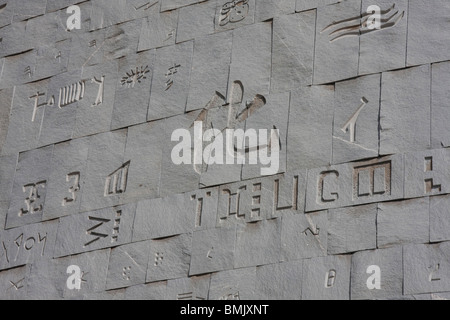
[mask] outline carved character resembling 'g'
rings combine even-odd
[[[249,10],[249,3],[248,5],[249,0],[235,0],[230,2],[225,3],[222,8],[220,13],[219,24],[220,26],[224,26],[230,23],[235,23],[241,21],[247,17]]]

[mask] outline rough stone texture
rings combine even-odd
[[[438,63],[432,65],[432,83],[431,100],[432,98],[431,107],[431,145],[434,150],[443,147],[449,147],[450,144],[448,128],[446,124],[450,115],[447,102],[450,97],[449,93],[442,84],[450,80],[449,75],[450,65],[448,62]]]
[[[411,243],[427,243],[430,239],[430,233],[429,222],[430,216],[429,211],[429,198],[422,198],[420,199],[408,200],[397,202],[383,203],[379,205],[377,220],[377,243],[379,248],[400,244]]]
[[[314,53],[314,35],[316,14],[314,10],[308,12],[279,17],[274,19],[273,24],[272,68],[271,85],[271,92],[282,92],[302,86],[312,84]],[[265,3],[270,3],[275,7],[277,2],[269,1],[264,1],[264,6],[269,5]]]
[[[430,198],[430,242],[438,242],[450,240],[450,235],[449,226],[450,222],[449,207],[450,196],[446,195],[445,196],[433,197]]]
[[[255,14],[256,0],[249,0],[247,5],[237,3],[230,6],[229,1],[227,0],[217,0],[216,15],[214,20],[215,22],[215,30],[220,31],[238,28],[239,29],[240,27],[253,24],[255,21]],[[231,9],[227,12],[226,8],[230,8]],[[222,14],[223,12],[223,19],[221,19]]]
[[[425,0],[419,0],[415,1],[410,1],[409,8],[409,17],[407,51],[407,66],[417,65],[447,60],[449,57],[449,49],[448,44],[450,39],[448,34],[441,32],[442,26],[447,24],[447,20],[450,10],[450,3],[444,0],[435,1],[431,8]],[[430,19],[433,21],[431,24]]]
[[[360,42],[358,37],[345,37],[334,40],[337,36],[331,32],[352,25],[346,22],[337,23],[343,21],[360,16],[361,8],[361,0],[350,0],[328,6],[318,7],[317,12],[316,37],[316,43],[313,84],[317,84],[330,83],[336,81],[354,77],[358,75],[359,49]]]
[[[210,300],[249,300],[250,298],[255,296],[256,286],[256,267],[246,268],[214,273],[211,278],[209,297]]]
[[[404,247],[404,294],[415,294],[439,292],[448,292],[450,285],[450,266],[447,258],[450,249],[448,241],[443,243],[428,245],[409,245]]]
[[[336,83],[335,96],[334,124],[333,141],[333,163],[341,163],[353,161],[360,159],[378,157],[379,108],[380,104],[380,75],[374,75],[372,76],[361,77],[353,80]]]
[[[341,0],[296,0],[296,10],[297,12],[309,10],[325,6],[336,3],[341,2]]]
[[[125,299],[128,300],[164,300],[166,295],[167,287],[167,282],[156,282],[158,283],[153,283],[134,286],[128,287],[124,293],[124,298],[120,299],[121,300]],[[109,298],[105,300],[110,300]]]
[[[205,276],[197,277],[183,278],[167,281],[167,287],[166,300],[208,300],[210,282],[211,276],[206,274]]]
[[[350,297],[349,291],[350,285],[351,256],[331,256],[329,257],[323,257],[304,260],[302,300],[349,300]]]
[[[429,65],[425,65],[419,67],[391,72],[383,73],[382,78],[382,86],[380,120],[381,131],[380,135],[380,154],[390,154],[402,152],[423,150],[430,147],[430,122],[431,69]]]
[[[295,0],[282,0],[278,1],[264,0],[260,0],[256,2],[255,21],[265,21],[278,16],[290,14],[295,12]]]
[[[175,237],[158,240],[151,240],[150,245],[146,282],[154,282],[163,280],[180,278],[188,276],[191,258],[192,238],[192,234],[185,234]]]
[[[337,209],[330,209],[328,212],[328,219],[329,223],[328,228],[328,254],[341,254],[365,250],[374,249],[377,247],[377,205],[374,204],[347,208]]]
[[[216,0],[208,0],[210,1],[201,2],[195,5],[184,7],[179,10],[178,24],[177,27],[176,42],[178,43],[202,37],[202,36],[214,33],[214,20],[216,4]]]
[[[387,299],[402,296],[403,292],[403,264],[402,247],[396,247],[392,248],[372,251],[364,251],[356,253],[352,256],[351,287],[351,300],[357,300],[380,299]],[[380,289],[369,289],[368,284],[373,284],[371,277],[375,272],[368,268],[372,266],[378,266],[381,272],[380,279]]]
[[[0,284],[1,298],[3,300],[23,300],[27,298],[28,282],[30,274],[31,265],[27,265],[25,266],[16,268],[1,272],[0,275]]]
[[[2,150],[3,146],[6,141],[8,131],[11,108],[13,100],[14,93],[14,89],[6,89],[0,91],[0,106],[1,104],[0,113],[0,155]]]

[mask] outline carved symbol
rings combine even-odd
[[[29,76],[29,78],[32,78],[33,74],[33,72],[30,66],[27,66],[24,71],[25,74]]]
[[[387,162],[381,163],[359,167],[355,167],[353,170],[353,196],[354,200],[363,197],[371,197],[377,195],[391,195],[391,161]]]
[[[309,227],[302,232],[302,233],[306,235],[304,236],[308,236],[308,234],[312,235],[313,236],[319,236],[320,234],[320,228],[316,227],[315,228]]]
[[[246,217],[244,216],[246,215],[239,212],[240,202],[241,197],[240,193],[248,189],[247,188],[246,186],[241,186],[237,191],[236,193],[230,193],[232,192],[228,189],[223,190],[222,192],[224,195],[228,195],[227,208],[225,215],[221,215],[220,218],[221,220],[225,220],[229,217],[233,215],[235,215],[237,219]],[[233,205],[234,202],[234,207]]]
[[[434,184],[434,178],[424,179],[425,187],[425,193],[427,194],[435,192],[441,192],[442,188],[441,184]],[[425,170],[424,168],[425,173],[432,172],[433,170],[433,157],[426,157],[425,160]]]
[[[201,227],[202,223],[203,204],[204,199],[203,198],[199,198],[197,201],[196,216],[196,225],[195,223],[196,228]],[[192,195],[191,200],[192,201],[196,200],[197,196],[196,195]],[[207,192],[206,195],[207,197],[211,197],[211,192]]]
[[[104,85],[105,76],[103,76],[102,75],[101,80],[97,80],[97,78],[95,77],[91,79],[91,82],[99,85],[99,88],[95,102],[91,105],[93,106],[97,106],[103,103]]]
[[[106,178],[105,187],[105,191],[104,196],[111,196],[119,194],[125,193],[127,185],[128,173],[130,165],[130,161],[122,166],[111,174]]]
[[[24,287],[24,285],[22,283],[24,282],[25,278],[24,278],[20,280],[15,283],[16,282],[10,281],[9,282],[11,285],[12,286],[7,289],[13,289],[13,288],[17,291]]]
[[[101,233],[95,232],[93,231],[95,230],[102,226],[102,225],[111,221],[110,219],[106,219],[102,218],[94,217],[89,216],[88,219],[91,221],[99,222],[99,223],[86,231],[87,234],[92,236],[97,237],[83,245],[86,247],[94,243],[102,238],[107,238],[108,236],[108,234]]]
[[[353,143],[356,141],[356,136],[355,138],[356,130],[356,123],[360,113],[364,107],[368,104],[369,101],[364,97],[363,96],[361,100],[362,104],[358,109],[341,129],[344,133],[350,131],[350,142]]]
[[[28,190],[28,197],[25,199],[26,209],[22,208],[18,213],[19,217],[20,217],[27,214],[34,214],[43,210],[43,205],[40,200],[41,196],[39,192],[40,189],[45,189],[46,185],[46,181],[42,181],[44,182],[39,182],[35,184],[29,184],[24,186],[23,191],[25,194]]]
[[[221,300],[240,300],[240,294],[238,290],[237,292],[230,294],[226,294],[222,296],[222,297],[218,299]]]
[[[437,265],[429,267],[429,269],[433,269],[430,274],[429,276],[429,280],[430,282],[439,281],[441,280],[440,277],[439,277],[435,274],[438,273],[440,269],[440,264],[437,264]]]
[[[207,256],[208,259],[213,259],[212,252],[214,251],[214,247],[210,247],[212,248],[208,251]]]
[[[149,1],[148,3],[138,7],[134,6],[135,11],[137,11],[143,8],[145,9],[143,10],[147,10],[157,4],[160,1],[157,1],[151,4]]]
[[[171,76],[176,75],[174,74],[178,73],[178,68],[179,68],[182,66],[178,64],[175,64],[171,67],[170,67],[165,75],[166,79],[167,77],[168,79],[165,84],[166,84],[166,88],[165,91],[168,91],[172,86],[174,82]]]
[[[249,0],[233,0],[235,1],[228,2],[223,5],[220,12],[219,23],[220,26],[224,26],[230,23],[235,23],[241,21],[247,17],[249,10],[249,3],[248,5]]]
[[[282,206],[279,205],[280,201],[280,180],[278,179],[274,181],[274,205],[275,211],[282,210],[290,209],[297,210],[298,206],[297,202],[298,190],[298,184],[299,178],[300,177],[296,176],[293,178],[292,197],[292,205]]]
[[[6,4],[0,5],[0,14],[4,11],[7,5],[7,2]]]
[[[89,42],[89,47],[97,47],[97,43],[96,40],[93,40]]]
[[[41,93],[38,91],[35,95],[30,97],[29,99],[35,99],[35,103],[32,116],[32,122],[34,122],[35,121],[38,109],[44,106],[50,106],[54,104],[54,97],[52,96],[48,102],[39,104],[39,98],[46,95],[44,94],[46,93]]]
[[[134,87],[137,83],[141,83],[141,80],[146,79],[147,79],[146,74],[150,72],[148,65],[144,68],[142,65],[139,70],[137,66],[135,70],[131,70],[129,73],[127,72],[125,77],[122,77],[121,82],[122,86],[127,86],[127,88],[134,88]]]
[[[325,172],[322,172],[320,175],[318,185],[318,194],[319,196],[318,203],[325,203],[334,202],[338,200],[340,195],[336,192],[330,192],[331,197],[326,197],[324,190],[326,190],[325,187],[325,178],[331,175],[334,175],[336,179],[339,177],[339,172],[335,171],[329,171]]]
[[[405,14],[404,10],[400,15],[398,9],[390,16],[391,12],[395,10],[395,3],[392,7],[387,10],[379,12],[381,13],[380,20],[381,24],[378,28],[374,28],[371,22],[372,13],[366,13],[363,15],[346,19],[336,22],[334,22],[323,29],[321,33],[328,31],[332,31],[329,33],[330,43],[345,37],[356,36],[362,35],[379,30],[391,28],[396,26],[403,18]]]
[[[326,273],[325,284],[325,288],[332,288],[334,286],[336,278],[336,270],[332,269]]]
[[[122,212],[121,210],[120,210],[116,212],[116,216],[114,222],[112,234],[111,241],[113,243],[117,242],[118,240],[119,235],[120,231],[120,227]]]
[[[162,265],[164,258],[164,253],[157,252],[156,254],[155,252],[155,261],[154,265],[157,266],[158,266]]]
[[[167,34],[167,38],[163,41],[167,41],[173,37],[174,37],[175,33],[175,31],[177,30],[173,29]]]
[[[131,271],[132,267],[130,266],[128,267],[124,267],[123,269],[122,276],[123,280],[125,280],[130,281],[131,279]]]
[[[177,295],[177,300],[206,300],[206,299],[202,297],[198,297],[198,296],[194,298],[194,293],[192,292],[188,292],[186,293],[182,293]]]
[[[55,54],[55,59],[58,59],[58,62],[61,63],[61,59],[62,55],[60,50],[56,56]]]
[[[76,172],[66,175],[66,182],[71,182],[69,181],[73,180],[73,182],[69,188],[68,190],[72,197],[68,197],[64,198],[63,203],[62,205],[65,206],[72,203],[76,201],[76,196],[77,192],[79,192],[81,188],[80,183],[80,172]]]

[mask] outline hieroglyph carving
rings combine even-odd
[[[39,182],[30,184],[23,186],[23,192],[28,195],[25,200],[26,208],[23,208],[19,211],[18,216],[21,217],[25,215],[38,213],[43,211],[43,196],[40,190],[45,190],[46,186],[46,181]]]
[[[112,173],[106,178],[104,196],[111,196],[119,194],[125,193],[127,185],[128,173],[130,165],[130,161],[129,161]]]
[[[72,182],[68,190],[68,192],[72,195],[69,197],[64,198],[62,205],[65,206],[70,204],[76,201],[77,199],[77,192],[79,192],[81,188],[80,183],[80,172],[76,172],[66,175],[66,182]]]
[[[126,87],[129,88],[134,88],[134,87],[137,83],[141,83],[142,80],[147,79],[146,74],[150,72],[148,65],[145,67],[141,66],[141,68],[137,67],[129,72],[126,73],[126,76],[122,77],[121,81],[121,85]]]
[[[235,23],[243,20],[247,17],[249,10],[249,0],[236,0],[225,3],[220,10],[219,24],[220,26],[224,26],[230,23]]]
[[[353,143],[356,141],[356,123],[361,112],[367,104],[369,102],[364,96],[361,100],[362,104],[341,129],[344,133],[350,131],[350,142]]]

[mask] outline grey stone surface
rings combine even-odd
[[[366,158],[378,157],[378,153],[380,90],[381,79],[379,75],[362,77],[352,80],[336,83],[334,120],[333,145],[333,163],[340,163],[353,161]]]
[[[350,163],[309,170],[306,197],[306,212],[364,204],[402,199],[404,192],[404,162],[402,153],[389,157],[385,157],[367,161]]]
[[[2,69],[2,73],[0,81],[0,88],[3,89],[10,87],[27,83],[32,82],[35,74],[36,66],[36,51],[32,50],[34,51],[30,51],[16,55],[4,58],[4,61]],[[31,69],[31,74],[25,71],[29,66]]]
[[[191,263],[189,271],[189,275],[199,275],[214,272],[233,269],[234,265],[234,256],[236,240],[236,227],[229,228],[221,228],[198,231],[193,233]]]
[[[296,0],[296,10],[297,12],[309,10],[325,6],[336,3],[341,2],[341,0]]]
[[[389,154],[402,152],[415,151],[426,149],[430,147],[430,122],[431,69],[429,65],[425,65],[419,67],[391,72],[383,73],[382,78],[382,87],[380,121],[381,130],[380,137],[380,154]]]
[[[130,243],[132,239],[133,224],[136,208],[136,204],[130,204],[128,205],[104,209],[92,212],[88,212],[61,218],[59,222],[58,233],[54,257],[59,257],[106,248],[114,247]]]
[[[142,201],[138,202],[136,212],[136,216],[133,231],[133,242],[151,239],[156,239],[192,232],[194,228],[195,221],[196,207],[194,203],[189,200],[190,195],[174,195],[169,197]]]
[[[128,182],[128,173],[129,167],[133,165],[128,159],[124,159],[124,153],[127,136],[127,129],[100,134],[93,137],[90,142],[88,158],[86,170],[86,178],[82,193],[82,200],[80,209],[82,212],[109,207],[116,205],[121,204],[123,195],[125,193]]]
[[[296,0],[283,0],[277,1],[265,0],[261,0],[256,2],[255,21],[264,21],[281,15],[285,15],[290,14],[295,12]]]
[[[118,80],[116,83],[116,89],[115,93],[116,97],[114,101],[114,109],[112,115],[111,128],[112,130],[129,126],[145,122],[150,98],[150,91],[153,73],[154,61],[154,50],[142,52],[136,55],[129,55],[119,60]]]
[[[266,220],[255,223],[250,223],[244,226],[238,226],[235,248],[234,263],[234,268],[242,268],[251,266],[255,266],[267,264],[276,263],[281,260],[281,232],[282,226],[281,219],[274,219],[270,220]]]
[[[206,300],[208,299],[211,275],[205,275],[198,277],[183,278],[167,281],[167,287],[166,300],[177,300],[181,301],[186,300]]]
[[[256,94],[265,95],[269,94],[271,71],[271,54],[272,26],[272,22],[263,22],[240,28],[233,31],[232,61],[230,66],[229,91],[230,92],[232,83],[237,80],[241,82],[245,88],[243,98],[243,102],[252,101]]]
[[[13,15],[15,2],[12,2],[7,0],[3,0],[0,2],[0,6],[4,9],[0,12],[0,27],[3,27],[11,24],[12,22]]]
[[[450,65],[447,61],[443,63],[437,63],[432,65],[432,69],[431,100],[432,98],[431,107],[431,145],[433,149],[450,146],[449,134],[447,125],[449,116],[449,110],[447,102],[450,97],[449,93],[442,84],[450,81],[449,75]]]
[[[161,12],[176,9],[185,6],[191,5],[199,2],[206,1],[204,0],[161,0]],[[213,0],[209,0],[211,1]]]
[[[448,242],[430,245],[409,245],[404,247],[404,294],[410,294],[433,293],[442,292],[448,292],[450,285],[450,266],[448,260],[448,256],[450,248]]]
[[[302,283],[303,261],[297,261],[293,262],[287,262],[256,267],[256,295],[257,299],[266,300],[300,300],[302,292]]]
[[[370,251],[364,251],[356,253],[352,256],[351,287],[351,300],[357,300],[380,299],[386,299],[398,297],[403,294],[403,264],[402,247],[395,247],[393,248]],[[369,289],[368,285],[369,283],[371,288],[374,282],[373,278],[377,275],[370,266],[378,266],[380,271],[380,289]]]
[[[230,64],[231,60],[232,36],[232,32],[230,31],[195,39],[194,51],[190,84],[189,93],[186,110],[189,111],[205,108],[214,96],[215,92],[219,92],[221,95],[226,96]]]
[[[157,240],[151,240],[150,245],[146,282],[154,282],[164,280],[182,278],[188,276],[191,259],[192,241],[192,234],[185,234],[165,239]]]
[[[151,92],[150,103],[147,116],[147,120],[154,120],[177,115],[183,114],[186,106],[189,89],[189,82],[191,71],[193,48],[193,42],[191,41],[172,46],[161,48],[156,51],[156,57]]]
[[[332,133],[334,102],[334,88],[331,86],[315,86],[311,87],[304,87],[291,93],[291,104],[289,118],[289,122],[296,125],[289,125],[288,134],[287,172],[304,168],[311,168],[323,165],[329,165],[332,158]]]
[[[14,93],[14,89],[6,89],[0,91],[0,106],[1,104],[0,113],[0,155],[4,144],[5,144],[8,132],[10,115],[13,99]]]
[[[176,39],[177,43],[186,41],[202,37],[202,36],[214,33],[214,24],[216,4],[216,0],[211,0],[181,8],[179,11]]]
[[[350,294],[349,292],[350,284],[351,256],[336,256],[322,257],[304,260],[303,271],[303,279],[302,300],[350,300]]]
[[[174,44],[176,39],[176,33],[179,11],[177,10],[165,12],[160,12],[158,5],[155,5],[148,9],[149,13],[147,18],[142,19],[141,29],[139,37],[138,51],[140,51],[157,48]]]
[[[341,254],[372,249],[376,249],[377,245],[377,203],[368,205],[353,207],[338,209],[330,209],[328,212],[328,254]]]
[[[15,54],[22,53],[31,49],[33,49],[33,42],[29,40],[28,36],[26,34],[26,29],[27,21],[21,21],[8,25],[0,30],[0,37],[2,41],[0,45],[0,56],[3,57]]]
[[[217,0],[216,14],[214,19],[215,23],[215,30],[220,31],[238,28],[244,26],[253,24],[255,21],[255,14],[256,0],[250,0],[245,3],[234,2],[226,0]]]
[[[47,0],[47,4],[46,11],[47,13],[55,11],[66,8],[72,5],[75,5],[79,3],[83,2],[83,0]]]
[[[212,274],[209,295],[209,300],[250,300],[255,296],[256,290],[256,270],[255,266],[250,268],[237,269],[233,270],[220,272]]]
[[[303,214],[305,207],[305,198],[306,190],[307,172],[306,170],[300,171],[295,171],[286,173],[281,176],[275,177],[273,187],[273,210],[272,217],[278,217],[283,216],[285,212],[288,212],[292,210]]]
[[[17,21],[27,20],[36,16],[44,14],[46,12],[46,8],[47,0],[16,0],[15,3],[13,19],[14,22]]]
[[[430,229],[429,218],[430,220],[429,198],[421,198],[419,199],[408,200],[397,202],[383,203],[379,205],[377,220],[377,243],[379,248],[387,247],[398,244],[415,243],[427,243],[430,239]]]
[[[132,286],[145,283],[147,271],[147,265],[149,258],[149,253],[150,241],[144,241],[118,247],[111,249],[111,256],[109,261],[108,274],[106,283],[106,287],[108,290]]]
[[[90,16],[91,23],[90,28],[91,31],[95,30],[100,29],[114,25],[124,21],[125,19],[127,0],[116,0],[112,2],[107,0],[92,0],[92,8]]]
[[[450,196],[444,195],[445,196],[431,197],[430,200],[430,242],[438,242],[450,240],[450,234],[449,230],[450,218],[449,213],[450,205],[449,207]]]
[[[209,189],[200,189],[193,193],[190,193],[191,197],[191,202],[194,202],[196,215],[195,220],[195,231],[205,230],[210,229],[214,229],[216,226],[217,216],[218,202],[219,192],[219,188],[213,188]]]
[[[166,295],[167,287],[167,281],[163,282],[158,282],[140,285],[130,287],[126,288],[124,295],[124,299],[129,300],[142,300],[146,301],[151,300],[164,300]]]
[[[10,156],[4,156],[0,157],[0,202],[8,202],[10,197],[13,186],[15,171],[18,158],[15,154]],[[1,225],[4,226],[4,224]]]
[[[88,155],[90,137],[73,140],[55,145],[53,152],[51,164],[52,170],[49,176],[49,181],[47,187],[48,198],[46,198],[46,204],[43,210],[43,215],[42,220],[49,220],[78,213],[80,208],[82,188],[84,187],[84,182],[86,178],[86,167]]]
[[[326,210],[321,212],[307,214],[292,212],[283,213],[282,221],[281,240],[282,261],[292,261],[316,257],[327,256],[328,219]]]
[[[359,74],[366,74],[396,69],[405,68],[408,27],[408,15],[409,1],[405,0],[395,1],[395,8],[386,15],[382,15],[382,19],[391,17],[391,15],[398,11],[397,15],[394,16],[394,22],[400,19],[396,25],[384,28],[382,23],[382,29],[367,33],[360,36],[360,45]],[[370,6],[375,5],[379,6],[382,11],[387,10],[392,7],[393,2],[388,0],[363,0],[361,14],[364,15]]]
[[[439,149],[437,150],[433,150],[411,153],[405,155],[405,198],[409,198],[420,197],[450,193],[450,186],[448,186],[446,182],[450,178],[450,174],[445,164],[449,162],[450,153],[448,149]]]
[[[95,293],[86,294],[83,299],[85,300],[106,301],[121,301],[125,299],[126,290],[124,289],[119,289],[117,290],[112,290]]]
[[[23,153],[19,157],[15,175],[11,198],[10,206],[7,217],[6,228],[11,228],[39,222],[42,220],[43,211],[45,206],[45,202],[50,173],[52,168],[51,165],[53,146],[46,147]]]
[[[414,1],[410,1],[409,8],[407,52],[407,66],[418,65],[433,62],[443,61],[449,59],[449,49],[448,44],[450,39],[448,34],[441,32],[443,26],[448,24],[447,18],[450,11],[450,4],[444,0],[435,1],[431,7],[425,0],[418,0]]]
[[[58,221],[52,221],[50,222],[40,223],[17,228],[9,230],[3,232],[0,239],[2,244],[0,252],[0,270],[9,269],[18,266],[34,263],[41,260],[48,260],[52,258],[55,248],[55,243],[58,225]]]
[[[1,294],[0,296],[2,300],[23,300],[27,298],[28,280],[29,280],[31,265],[25,265],[25,266],[12,269],[6,271],[0,272],[0,290]]]
[[[282,16],[274,19],[273,24],[272,66],[271,85],[271,93],[276,92],[283,92],[306,85],[311,85],[312,81],[314,58],[314,38],[316,15],[315,11],[311,11],[302,13]],[[267,1],[263,1],[264,6],[277,6],[279,2]],[[291,1],[281,1],[281,3],[293,2]]]
[[[359,51],[360,40],[358,36],[350,36],[338,38],[343,33],[332,33],[335,31],[352,25],[347,21],[356,17],[358,25],[360,24],[359,19],[361,12],[361,0],[349,0],[332,5],[320,7],[317,10],[316,41],[313,84],[318,84],[329,83],[340,80],[348,79],[358,75]]]

